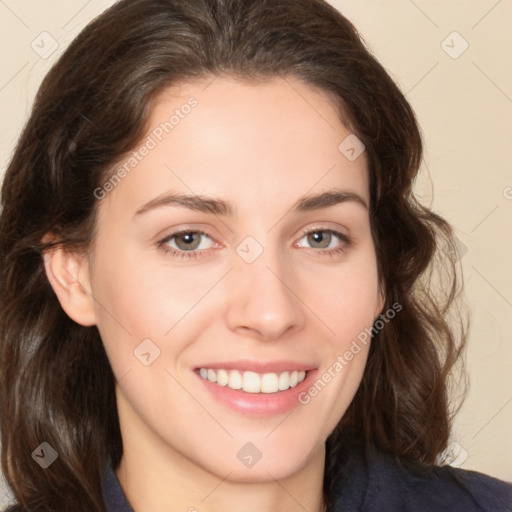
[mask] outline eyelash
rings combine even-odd
[[[212,239],[209,234],[201,230],[182,230],[171,234],[157,243],[157,248],[166,254],[175,257],[183,259],[196,259],[198,255],[202,257],[208,254],[212,249],[207,249],[188,251],[177,250],[168,246],[167,243],[176,237],[185,234],[197,234],[204,235]],[[320,249],[315,251],[323,256],[334,257],[346,251],[346,248],[351,245],[352,241],[350,237],[335,230],[326,228],[316,228],[303,232],[299,238],[299,240],[308,234],[320,232],[333,234],[343,242],[345,246],[332,249],[324,250]],[[310,249],[315,250],[315,248]]]

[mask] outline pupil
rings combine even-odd
[[[198,245],[198,241],[196,238],[200,236],[198,233],[185,233],[180,235],[180,236],[176,238],[176,244],[182,249],[187,249],[194,248]]]
[[[321,249],[322,248],[327,247],[329,244],[329,240],[330,234],[320,231],[318,232],[314,232],[311,234],[312,240],[313,238],[312,243],[315,243],[320,244]]]

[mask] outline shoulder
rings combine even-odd
[[[417,464],[411,464],[409,468],[407,463],[396,468],[411,511],[417,512],[431,510],[447,511],[476,512],[486,511],[493,512],[512,512],[512,484],[475,471],[466,470],[449,466],[424,466]]]
[[[430,466],[397,458],[391,455],[375,452],[367,456],[357,455],[352,458],[350,470],[346,473],[333,504],[332,512],[344,511],[385,512],[397,511],[412,512],[512,512],[512,484],[475,471],[465,470],[448,466]]]

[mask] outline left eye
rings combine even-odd
[[[348,242],[348,238],[344,235],[338,232],[333,230],[321,229],[315,229],[317,230],[312,230],[306,233],[299,241],[306,239],[309,244],[312,244],[313,248],[322,249],[331,249],[337,246],[340,241]],[[301,247],[303,245],[298,245]]]

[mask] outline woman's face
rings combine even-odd
[[[112,170],[117,175],[95,192],[99,200],[97,235],[91,248],[89,266],[93,313],[116,377],[119,414],[125,454],[138,453],[157,464],[172,459],[236,481],[287,477],[323,454],[323,443],[345,412],[361,381],[369,347],[357,337],[372,325],[382,308],[369,217],[369,183],[365,156],[353,135],[341,124],[332,105],[321,92],[294,79],[277,79],[257,85],[220,77],[211,82],[195,82],[165,91],[152,110],[148,132],[138,147]]]

